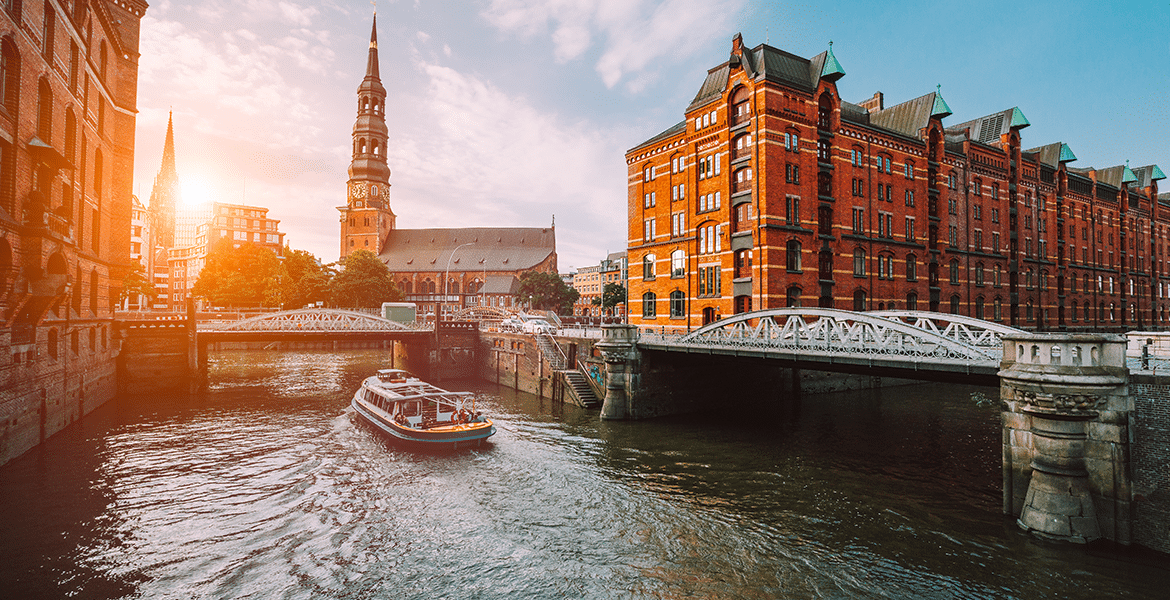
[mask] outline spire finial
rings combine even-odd
[[[377,8],[377,4],[376,0],[371,0],[370,2],[373,7],[373,12],[375,16],[376,14]]]
[[[936,93],[941,93],[941,83],[937,84],[936,85]]]

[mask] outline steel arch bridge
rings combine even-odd
[[[295,333],[332,332],[382,332],[415,331],[415,328],[374,315],[352,310],[317,308],[309,308],[277,312],[223,324],[210,324],[199,331],[248,332],[284,332]]]
[[[884,367],[900,377],[909,372],[934,372],[937,378],[955,372],[985,376],[997,373],[1002,354],[1002,337],[1024,331],[1014,328],[960,315],[913,311],[856,312],[821,308],[779,308],[744,313],[715,322],[683,336],[641,334],[637,346],[645,349],[781,359],[819,369],[826,366],[863,368]]]

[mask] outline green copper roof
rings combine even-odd
[[[829,49],[821,73],[821,77],[830,81],[835,81],[846,74],[842,67],[835,57],[832,50],[832,43],[830,40]]]
[[[1069,146],[1065,143],[1061,143],[1059,162],[1062,163],[1069,162],[1077,160],[1077,158]]]
[[[1166,177],[1165,173],[1156,165],[1152,165],[1151,180],[1158,180],[1165,179]]]
[[[1136,183],[1138,180],[1134,172],[1131,170],[1127,160],[1127,162],[1123,170],[1122,180],[1122,184]]]
[[[950,108],[942,97],[941,94],[941,83],[936,88],[936,92],[930,116],[933,117],[943,118],[953,114]]]
[[[1030,123],[1023,114],[1018,107],[1013,107],[1010,126],[1011,129],[1027,127]]]

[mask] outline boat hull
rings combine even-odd
[[[450,449],[479,446],[482,442],[495,433],[495,425],[489,420],[479,423],[472,423],[423,429],[405,427],[395,422],[386,414],[355,397],[351,402],[351,408],[365,421],[388,435],[397,442],[408,446]]]

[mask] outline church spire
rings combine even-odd
[[[156,244],[166,248],[174,248],[174,240],[177,205],[180,199],[180,188],[177,175],[173,131],[173,111],[168,116],[168,124],[164,144],[160,169],[155,179],[149,202],[149,210],[151,217],[151,230]]]
[[[378,51],[376,21],[376,13],[374,14],[372,27],[367,65],[366,79],[372,78],[380,81]]]

